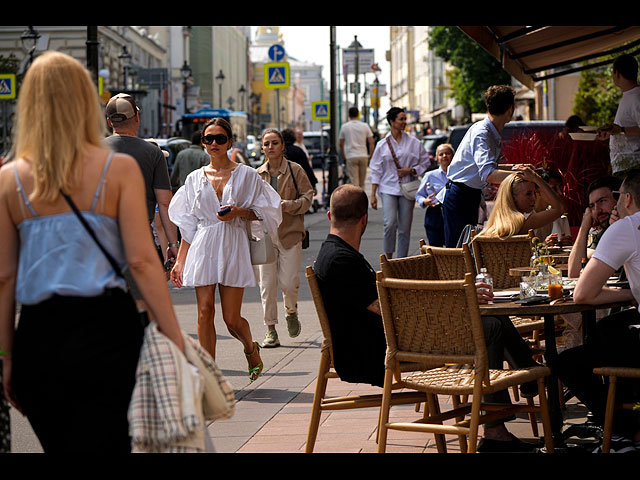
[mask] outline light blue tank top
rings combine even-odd
[[[126,282],[115,273],[105,256],[77,217],[73,212],[42,216],[38,216],[28,199],[14,165],[14,171],[17,185],[27,207],[33,216],[25,219],[17,226],[20,238],[20,250],[16,286],[16,302],[26,305],[37,304],[55,295],[88,297],[99,295],[106,289],[116,287],[126,290]],[[94,212],[112,156],[110,155],[103,170],[90,210],[82,213],[104,247],[114,258],[123,269],[127,265],[117,220],[108,216]]]

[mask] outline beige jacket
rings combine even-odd
[[[277,181],[277,193],[282,197],[282,221],[278,229],[278,236],[282,245],[288,249],[302,241],[305,235],[304,215],[309,209],[313,200],[313,189],[303,168],[296,163],[284,160],[278,172]],[[258,168],[257,172],[265,182],[271,185],[268,160]],[[297,194],[291,172],[293,171],[298,189]]]

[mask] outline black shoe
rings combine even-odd
[[[536,447],[533,445],[522,441],[510,433],[512,439],[509,441],[501,441],[483,438],[480,441],[476,450],[480,453],[533,453]]]
[[[532,381],[525,383],[520,386],[520,395],[524,398],[530,398],[534,397],[538,395],[538,388],[537,381]]]

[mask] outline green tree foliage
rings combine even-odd
[[[436,55],[452,65],[453,69],[449,77],[451,88],[450,96],[459,104],[465,107],[467,114],[474,113],[486,112],[483,94],[490,85],[511,84],[511,76],[503,69],[498,60],[477,44],[456,26],[434,26],[429,29],[429,45]]]
[[[611,65],[582,71],[578,85],[578,90],[574,99],[574,104],[573,113],[578,116],[588,125],[601,125],[613,122],[622,91],[613,83],[611,72]]]

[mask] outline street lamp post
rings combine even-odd
[[[222,85],[224,81],[225,77],[222,70],[220,70],[218,75],[214,78],[218,81],[219,89],[219,108],[222,108]]]
[[[358,105],[359,83],[358,84],[359,78],[358,80],[359,74],[359,50],[363,47],[357,40],[357,34],[352,43],[348,48],[355,49],[355,57],[354,70],[355,76],[354,99],[354,105],[357,109]]]
[[[128,70],[131,63],[131,55],[128,51],[126,45],[124,45],[121,52],[118,57],[123,67],[124,77],[124,90],[128,89]]]
[[[33,28],[33,26],[29,26],[23,33],[21,36],[21,40],[23,47],[27,52],[30,58],[29,65],[33,62],[35,52],[38,40],[41,36],[38,31]]]
[[[191,78],[192,71],[188,64],[186,60],[185,60],[183,65],[180,70],[183,80],[183,90],[184,112],[187,113],[189,112],[188,107],[187,100],[188,84],[188,80],[190,76]]]
[[[241,111],[245,112],[245,98],[246,90],[243,84],[240,88],[238,91],[241,101]]]

